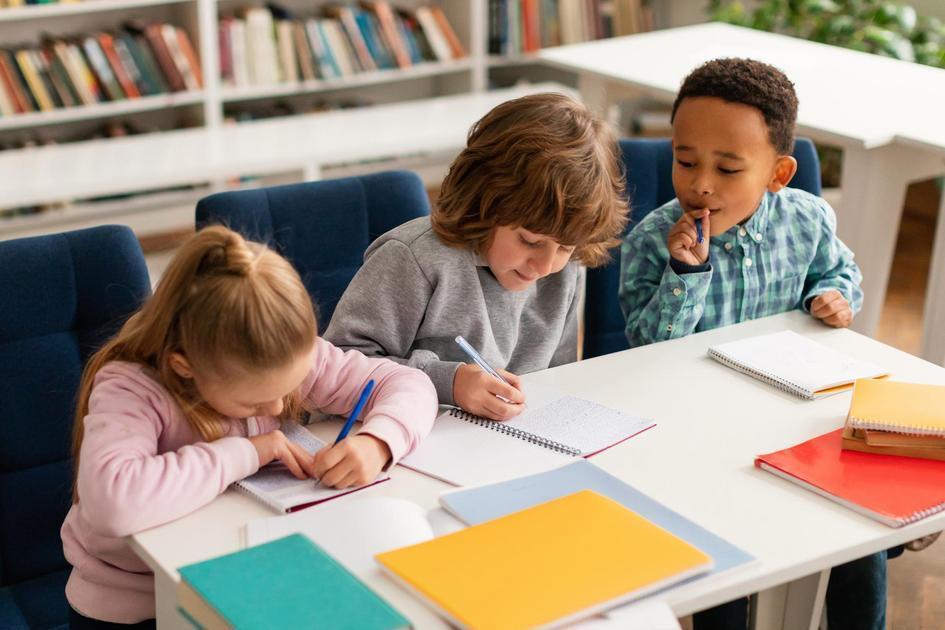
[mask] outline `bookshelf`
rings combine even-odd
[[[218,128],[250,118],[308,112],[339,107],[373,105],[483,91],[495,86],[507,86],[523,78],[536,80],[568,78],[549,74],[546,69],[537,67],[533,52],[489,53],[490,13],[496,0],[394,0],[391,5],[415,13],[418,7],[439,6],[465,53],[461,58],[416,60],[411,66],[366,70],[343,76],[331,76],[237,86],[221,77],[220,23],[229,17],[244,15],[245,9],[264,6],[263,0],[85,0],[0,8],[0,47],[12,50],[36,46],[48,36],[65,39],[102,32],[117,33],[127,21],[169,23],[184,32],[192,44],[203,82],[198,88],[45,110],[0,115],[0,148],[49,143],[62,144],[102,136],[104,126],[120,123],[138,132],[163,132],[178,128]],[[19,234],[32,221],[44,229],[82,213],[122,218],[114,213],[115,201],[108,201],[109,211],[99,212],[94,201],[77,200],[67,212],[55,209],[31,215],[0,212],[0,239],[8,226],[17,225]],[[324,15],[327,5],[352,5],[349,0],[280,0],[278,4],[302,21]],[[129,213],[155,205],[150,201],[127,203]],[[232,186],[232,182],[210,182],[212,190]],[[566,0],[570,2],[623,2],[627,0]],[[168,196],[156,195],[158,202]]]

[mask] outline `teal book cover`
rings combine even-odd
[[[265,628],[289,628],[390,629],[411,627],[405,618],[309,539],[298,533],[275,541],[178,569],[183,579],[229,626],[242,629]]]

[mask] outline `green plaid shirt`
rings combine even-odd
[[[836,218],[833,209],[821,198],[797,189],[787,188],[778,193],[766,192],[754,214],[746,222],[710,239],[709,263],[700,267],[687,268],[675,261],[671,265],[667,242],[668,233],[683,212],[676,199],[652,211],[625,237],[621,253],[620,304],[627,322],[626,333],[631,348],[800,308],[808,312],[810,299],[831,289],[839,290],[856,312],[862,307],[861,273],[850,250],[836,237]]]

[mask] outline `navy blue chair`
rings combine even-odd
[[[197,229],[220,222],[253,241],[267,243],[288,259],[298,271],[318,310],[320,330],[326,329],[337,304],[349,283],[362,264],[364,251],[380,235],[407,221],[430,213],[429,200],[422,182],[415,173],[407,171],[391,171],[362,176],[214,194],[200,200],[196,209]]]
[[[71,438],[75,399],[83,367],[90,355],[110,337],[151,292],[148,272],[137,239],[127,227],[105,226],[72,232],[0,242],[0,481],[0,629],[68,627],[68,607],[63,590],[70,570],[63,556],[59,530],[71,503],[72,480]]]
[[[627,189],[631,207],[631,219],[627,230],[633,229],[647,214],[675,197],[671,176],[673,156],[670,139],[621,139],[620,144],[627,180]],[[619,305],[618,296],[620,247],[612,251],[612,261],[606,266],[588,270],[586,283],[585,328],[583,356],[589,358],[627,349],[628,345],[625,335],[625,321]],[[789,186],[819,195],[821,191],[821,184],[819,160],[813,143],[807,138],[798,138],[795,143],[794,156],[798,163],[798,171]]]

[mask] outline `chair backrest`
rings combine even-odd
[[[275,248],[295,266],[318,309],[320,331],[326,328],[340,298],[362,263],[365,250],[380,235],[409,220],[429,214],[430,205],[423,183],[415,173],[407,171],[391,171],[362,176],[214,194],[198,201],[196,212],[197,229],[213,223],[224,224],[252,240],[265,243]]]
[[[670,139],[621,139],[620,144],[627,180],[627,189],[631,207],[631,219],[627,230],[632,230],[647,214],[675,197],[672,181],[672,149]],[[604,267],[588,270],[586,287],[584,357],[588,358],[626,349],[628,345],[625,335],[625,322],[618,302],[619,270],[619,247],[612,252],[612,261]],[[820,164],[814,145],[808,138],[796,138],[794,156],[798,163],[798,171],[789,185],[817,195],[821,192]]]
[[[59,530],[71,502],[72,477],[71,442],[75,398],[82,371],[89,356],[107,340],[151,292],[148,272],[138,241],[128,227],[104,226],[79,231],[0,242],[0,390],[0,587],[14,586],[68,567],[63,556]],[[64,604],[64,592],[53,593]]]

